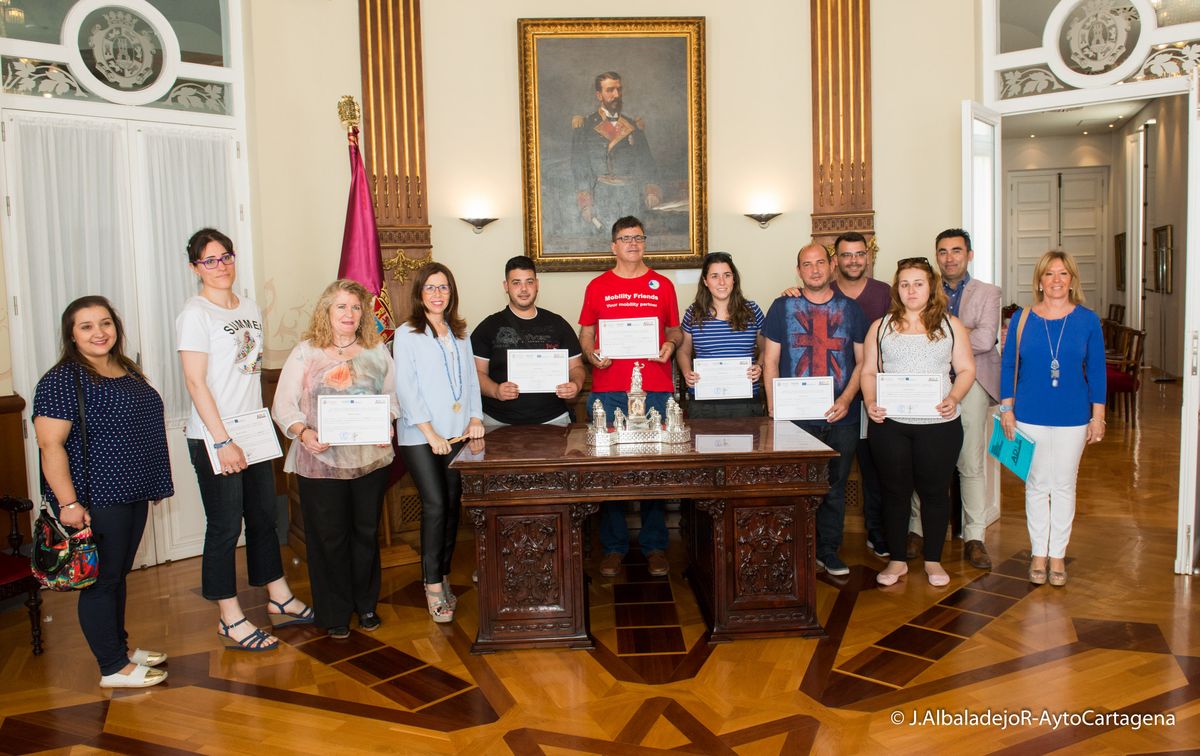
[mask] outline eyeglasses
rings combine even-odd
[[[449,284],[433,285],[427,284],[422,287],[424,292],[429,294],[438,293],[447,293],[451,290]]]
[[[212,270],[217,268],[218,264],[222,264],[226,266],[233,266],[236,255],[230,251],[218,257],[211,257],[196,261],[193,265],[202,265],[205,269]]]
[[[616,241],[626,244],[630,244],[635,242],[639,243],[643,243],[647,240],[647,235],[624,235],[616,237]]]
[[[913,257],[909,258],[905,258],[898,261],[897,266],[898,269],[909,267],[923,267],[932,270],[929,260],[925,257]]]
[[[846,260],[852,259],[865,258],[869,254],[865,251],[848,251],[846,252],[841,252],[837,253],[837,257]]]

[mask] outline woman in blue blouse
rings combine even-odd
[[[435,623],[452,622],[456,603],[448,582],[456,539],[461,503],[461,475],[448,467],[465,439],[482,439],[484,432],[480,391],[465,320],[458,315],[459,298],[451,270],[439,263],[429,263],[418,270],[412,287],[408,322],[396,329],[393,345],[400,416],[397,422],[397,445],[422,499],[421,536],[422,570],[428,609]]]
[[[700,375],[694,368],[694,358],[750,358],[747,374],[752,383],[753,398],[689,400],[687,415],[691,418],[714,417],[757,417],[763,414],[761,396],[763,314],[757,303],[745,299],[740,288],[740,276],[730,254],[723,252],[713,252],[705,256],[695,300],[685,313],[682,321],[683,341],[676,353],[677,364],[692,396]]]
[[[153,668],[167,660],[165,652],[137,649],[130,653],[125,626],[126,577],[131,569],[146,524],[148,504],[173,495],[162,400],[135,363],[123,354],[124,326],[109,302],[101,296],[86,296],[72,302],[63,313],[61,329],[61,359],[40,379],[35,391],[33,418],[41,455],[44,496],[63,524],[74,529],[91,526],[98,550],[99,577],[91,587],[80,592],[77,610],[81,628],[101,671],[101,688],[147,687],[166,680],[167,672]]]
[[[1000,417],[1004,432],[1011,441],[1017,429],[1035,441],[1034,455],[1026,480],[1026,514],[1031,543],[1030,581],[1035,584],[1066,585],[1065,553],[1074,517],[1077,474],[1084,445],[1101,441],[1105,432],[1105,353],[1100,321],[1094,312],[1084,307],[1077,265],[1070,255],[1059,250],[1045,253],[1034,269],[1034,303],[1028,312],[1018,312],[1012,317],[1002,356]]]

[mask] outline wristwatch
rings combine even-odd
[[[998,411],[1002,414],[1012,411],[1012,407],[1009,405],[1004,405],[1002,404],[998,406]]]

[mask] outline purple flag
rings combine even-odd
[[[390,341],[393,331],[384,283],[381,252],[372,200],[358,144],[359,129],[353,126],[348,134],[351,180],[338,277],[351,279],[360,283],[374,295],[373,308],[378,328],[386,341]]]

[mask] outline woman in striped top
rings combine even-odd
[[[745,299],[740,288],[740,276],[731,256],[724,252],[713,252],[705,256],[695,299],[682,319],[683,342],[676,355],[678,365],[689,388],[688,417],[693,418],[722,417],[755,417],[763,415],[761,390],[763,313],[756,303]],[[697,401],[694,389],[701,376],[693,367],[695,358],[706,359],[717,358],[724,359],[749,358],[750,364],[747,374],[752,383],[753,398],[706,399]]]

